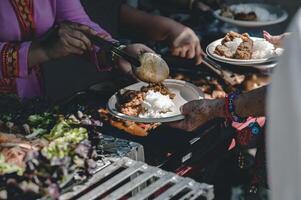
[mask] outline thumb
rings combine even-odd
[[[180,110],[183,115],[187,115],[192,112],[192,108],[191,103],[188,103],[184,104],[184,105],[180,107]]]
[[[147,46],[143,45],[142,52],[144,53],[148,52],[153,53],[155,53],[154,50],[153,50]]]

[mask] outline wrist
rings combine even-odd
[[[163,35],[164,35],[162,39],[166,41],[170,44],[174,41],[174,40],[185,28],[185,26],[178,22],[174,20],[167,18],[166,18],[164,22],[161,24],[164,26],[165,30]]]
[[[225,102],[225,111],[226,119],[230,121],[241,123],[245,122],[247,119],[248,118],[241,114],[241,112],[237,112],[237,111],[241,111],[240,108],[241,108],[241,104],[238,102],[237,104],[237,100],[240,101],[238,100],[242,98],[238,98],[242,96],[241,92],[238,90],[236,91],[231,93],[226,97]]]
[[[235,112],[236,112],[238,116],[243,117],[247,117],[249,116],[245,114],[247,113],[243,110],[244,105],[243,107],[244,98],[244,94],[240,94],[237,98],[235,102],[234,103],[236,110],[235,108]]]
[[[51,60],[50,59],[45,50],[38,41],[34,41],[33,43],[32,41],[30,48],[29,47],[28,63],[29,67],[33,67],[49,60]]]
[[[214,108],[212,113],[211,115],[215,118],[226,118],[225,105],[226,102],[224,98],[222,99],[215,99],[214,101],[214,105],[213,109]]]

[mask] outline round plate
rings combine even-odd
[[[221,11],[221,9],[214,11],[214,16],[220,20],[224,22],[230,23],[238,26],[245,27],[256,27],[272,25],[280,23],[284,21],[288,18],[288,13],[279,7],[265,4],[253,3],[249,3],[245,4],[234,4],[229,7],[241,5],[247,6],[253,8],[257,7],[266,9],[271,14],[275,14],[277,15],[277,19],[269,21],[249,21],[237,20],[230,18],[224,17],[220,15]]]
[[[220,62],[238,66],[251,66],[268,63],[275,62],[278,57],[278,56],[269,57],[267,58],[257,59],[253,59],[245,60],[228,58],[221,56],[218,55],[214,53],[216,46],[221,44],[221,41],[224,39],[219,39],[209,44],[206,49],[206,53],[213,59]],[[264,40],[263,38],[253,37],[250,38],[254,41],[263,40]]]
[[[116,92],[109,100],[107,106],[108,109],[111,114],[118,118],[131,121],[145,123],[156,123],[171,122],[181,120],[185,118],[182,114],[181,116],[180,107],[189,101],[201,99],[205,96],[199,88],[192,84],[184,81],[177,80],[171,79],[166,79],[163,83],[170,91],[176,95],[173,101],[177,108],[175,112],[171,113],[169,117],[155,118],[144,118],[129,116],[119,112],[116,107],[116,104],[118,100]],[[142,82],[137,83],[129,86],[123,89],[128,90],[135,90],[139,91],[143,86],[147,86],[149,84]]]

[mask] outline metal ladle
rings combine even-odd
[[[166,62],[158,55],[154,53],[150,53],[148,52],[141,55],[138,59],[128,54],[124,51],[118,48],[118,45],[113,43],[114,42],[107,41],[97,36],[90,36],[90,40],[95,44],[101,46],[107,50],[112,52],[124,59],[130,63],[133,71],[139,80],[146,82],[152,83],[156,83],[161,82],[168,78],[169,74],[169,68]]]
[[[141,80],[145,82],[149,82],[154,83],[162,82],[169,77],[169,68],[167,64],[159,55],[152,53],[145,53],[140,56],[140,58],[141,66],[137,68],[134,69],[134,72],[137,77]]]

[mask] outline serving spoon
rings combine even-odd
[[[169,68],[166,62],[157,54],[148,52],[143,54],[139,56],[139,59],[128,54],[124,51],[118,48],[120,46],[119,45],[109,41],[103,39],[97,36],[90,36],[90,39],[93,43],[102,47],[107,51],[113,52],[114,53],[118,56],[124,59],[130,63],[133,71],[139,80],[150,83],[158,83],[163,81],[168,78],[169,74]]]

